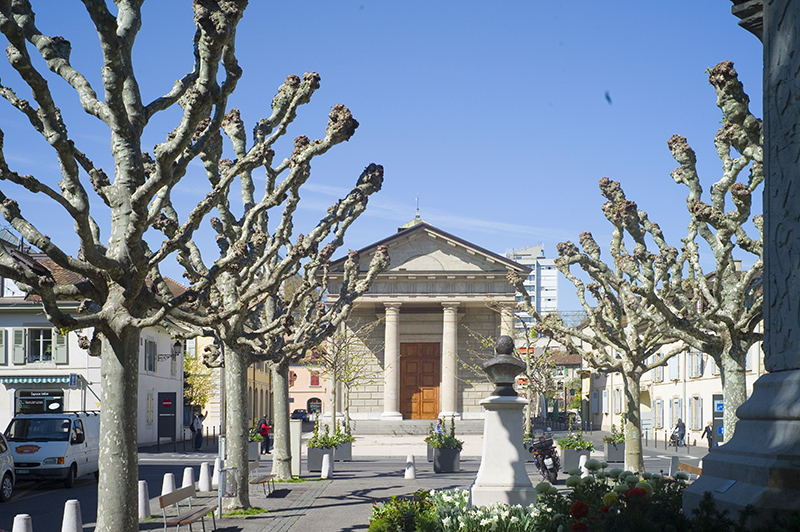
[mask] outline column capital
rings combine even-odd
[[[402,304],[402,302],[394,301],[390,301],[392,302],[383,302],[384,306],[387,310],[391,309],[396,310],[400,308]]]
[[[446,310],[451,309],[455,309],[462,303],[459,301],[444,301],[440,303],[444,308]]]

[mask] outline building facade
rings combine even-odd
[[[526,278],[529,268],[458,238],[426,223],[418,217],[400,228],[396,234],[359,251],[363,271],[378,246],[387,246],[392,265],[379,275],[367,293],[358,299],[347,325],[352,329],[380,318],[383,326],[374,328],[363,344],[368,356],[364,357],[365,373],[378,376],[378,380],[353,387],[348,395],[352,419],[380,419],[384,420],[431,419],[441,416],[461,418],[482,418],[483,410],[479,403],[492,389],[480,368],[480,361],[492,355],[492,348],[481,343],[481,338],[494,340],[502,333],[512,335],[514,290],[505,278],[509,269]],[[344,258],[331,265],[332,278],[329,285],[330,303],[335,302],[342,279]]]
[[[530,273],[524,280],[523,284],[530,297],[533,308],[542,315],[558,311],[558,272],[553,259],[546,259],[542,244],[530,247],[506,251],[506,257],[518,263],[530,268]],[[525,325],[530,332],[534,320],[528,313],[518,309],[516,315],[515,329],[520,333],[524,333]],[[522,296],[517,293],[516,298],[517,303],[522,300]]]
[[[661,440],[668,439],[679,418],[686,424],[688,442],[703,445],[700,439],[703,429],[709,421],[713,421],[721,416],[723,390],[719,367],[709,355],[692,350],[673,356],[665,365],[645,373],[641,380],[641,415],[643,435]],[[584,381],[584,397],[587,402],[585,410],[589,415],[594,427],[609,431],[612,424],[621,427],[626,407],[623,380],[621,373],[606,373],[586,371]],[[746,358],[746,385],[748,398],[757,378],[765,373],[760,341],[751,347]],[[723,437],[719,432],[718,439]]]

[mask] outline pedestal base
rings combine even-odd
[[[775,510],[779,513],[800,509],[800,389],[800,369],[766,374],[756,380],[752,396],[736,411],[739,418],[733,438],[704,457],[702,475],[684,491],[683,506],[686,514],[698,506],[704,492],[711,492],[719,509],[727,509],[734,520],[746,505],[752,504],[760,516],[769,517]]]
[[[485,409],[484,436],[481,464],[471,490],[471,505],[484,506],[496,503],[521,504],[527,505],[536,501],[536,493],[525,467],[525,458],[522,447],[523,427],[521,420],[521,413],[527,402],[519,397],[501,396],[491,396],[480,402]]]
[[[383,412],[380,417],[381,420],[398,421],[402,421],[403,417],[401,413],[399,412]]]
[[[497,503],[504,503],[510,505],[518,505],[527,506],[536,502],[537,496],[535,489],[524,487],[514,487],[510,488],[506,487],[474,486],[471,489],[471,504],[474,506],[488,506]]]

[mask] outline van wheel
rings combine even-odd
[[[73,488],[77,474],[77,468],[75,464],[72,464],[68,474],[64,481],[65,488]]]
[[[10,473],[6,473],[2,480],[0,484],[0,502],[6,502],[10,500],[12,496],[13,492],[13,481]]]
[[[96,481],[99,481],[99,475],[100,477],[99,470],[94,472],[94,477]]]

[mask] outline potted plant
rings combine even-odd
[[[250,429],[249,433],[248,454],[248,461],[256,461],[260,460],[260,448],[261,442],[263,438],[261,434],[260,435],[257,428],[254,424],[254,427]]]
[[[611,434],[603,437],[603,439],[605,446],[605,462],[624,462],[625,456],[625,440],[624,433],[617,430],[616,426],[612,423],[611,428]]]
[[[350,425],[346,423],[344,432],[341,431],[338,419],[335,424],[334,440],[336,440],[336,444],[333,455],[335,461],[352,461],[352,443],[355,439],[351,432]]]
[[[460,453],[464,442],[455,437],[455,427],[454,418],[451,416],[451,420],[449,433],[433,433],[424,439],[433,450],[433,464],[435,473],[441,473],[456,472],[460,470]]]
[[[320,423],[318,418],[315,423],[311,438],[307,441],[307,470],[310,472],[320,472],[322,469],[323,456],[326,454],[330,455],[332,469],[334,458],[333,453],[337,443],[335,437],[330,435],[329,426],[325,425],[324,432],[320,435]]]
[[[584,455],[588,458],[590,454],[594,449],[594,445],[591,441],[584,438],[582,430],[576,433],[571,432],[565,437],[556,441],[560,449],[561,461],[562,467],[564,471],[568,471],[578,468],[580,463],[580,456]]]

